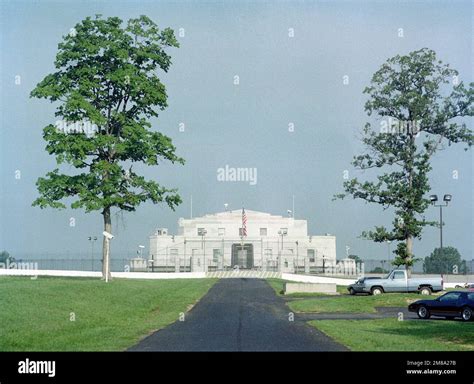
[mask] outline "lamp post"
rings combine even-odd
[[[299,271],[299,243],[300,242],[296,241],[296,272],[298,275]]]
[[[198,235],[200,235],[202,240],[201,245],[202,250],[203,248],[203,264],[204,272],[206,272],[206,264],[205,245],[205,235],[207,234],[207,230],[205,229],[201,229],[199,230],[198,231]]]
[[[144,258],[142,256],[142,252],[145,247],[144,245],[138,245],[138,247],[137,254],[138,254],[140,259]],[[146,266],[145,264],[145,268],[146,270]]]
[[[438,196],[436,195],[430,195],[430,200],[434,207],[439,207],[440,217],[440,246],[441,258],[443,255],[443,228],[442,209],[443,207],[447,207],[449,202],[452,200],[452,195],[448,194],[445,194],[443,198],[444,204],[435,204],[438,200]]]
[[[279,271],[281,272],[282,261],[283,245],[283,238],[286,234],[287,236],[287,230],[282,229],[278,231],[278,235],[282,236],[281,237],[281,247],[279,259]]]
[[[281,237],[281,242],[282,240],[281,246],[281,250],[283,250],[283,238],[286,234],[287,236],[287,230],[282,230],[284,229],[280,230],[279,229],[278,233]]]
[[[97,237],[95,236],[89,236],[88,239],[91,243],[91,261],[92,271],[94,271],[94,242],[97,241]]]
[[[386,241],[388,248],[388,259],[389,263],[391,259],[391,253],[390,246],[391,242],[390,240],[386,240]]]

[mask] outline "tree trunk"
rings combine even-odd
[[[110,271],[110,240],[103,236],[103,251],[102,279],[110,280],[111,276]],[[102,213],[104,220],[104,231],[111,233],[111,220],[110,207],[105,207]]]
[[[406,240],[406,246],[407,257],[406,259],[408,265],[408,262],[411,262],[413,253],[413,237],[410,235],[409,234]],[[408,278],[410,278],[411,277],[412,267],[407,265],[406,264],[406,269]]]
[[[414,161],[413,161],[416,151],[415,136],[411,133],[409,133],[410,139],[410,156],[408,164],[409,176],[408,178],[409,182],[409,194],[411,197],[413,187]],[[412,267],[410,265],[413,258],[413,238],[412,234],[406,231],[406,257],[405,266],[407,273],[407,277],[411,277]],[[413,218],[413,214],[412,207],[409,208],[410,222]],[[410,110],[409,117],[409,121],[413,121],[413,116]]]

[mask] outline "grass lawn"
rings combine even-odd
[[[306,299],[294,301],[288,303],[290,309],[296,312],[310,312],[314,313],[329,312],[365,313],[376,313],[375,307],[407,307],[409,303],[419,300],[426,297],[416,293],[412,294],[403,294],[391,293],[373,296],[345,296],[335,297],[331,299]]]
[[[110,351],[123,350],[133,345],[148,334],[178,320],[179,314],[188,310],[204,295],[217,280],[213,279],[139,280],[115,279],[107,284],[97,279],[81,278],[58,278],[38,277],[35,281],[27,277],[0,277],[0,351]]]
[[[466,323],[459,321],[432,320],[424,321],[399,321],[395,319],[379,319],[375,320],[316,320],[309,323],[337,341],[345,345],[353,351],[474,351],[474,322]]]
[[[281,279],[274,278],[270,278],[266,280],[270,284],[277,294],[277,295],[291,297],[304,297],[327,296],[331,296],[323,293],[295,293],[287,295],[284,295],[284,284],[287,282],[291,283],[292,282]],[[337,292],[341,294],[347,294],[348,292],[346,287],[337,285]]]

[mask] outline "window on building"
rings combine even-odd
[[[221,249],[213,249],[213,262],[216,263],[219,261],[221,254]]]
[[[281,233],[279,234],[287,235],[288,233],[288,228],[280,228]]]
[[[267,236],[267,228],[260,228],[260,236]]]
[[[206,228],[197,228],[197,234],[198,236],[202,236],[206,234],[208,232],[204,229]]]
[[[284,263],[285,268],[288,268],[288,262],[286,259]]]
[[[313,263],[314,261],[315,263],[315,250],[313,249],[308,249],[307,252],[307,256],[309,260],[309,262]]]
[[[218,236],[225,236],[225,228],[218,228]]]
[[[243,234],[243,228],[239,228],[239,236],[241,236],[242,238]]]

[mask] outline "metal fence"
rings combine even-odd
[[[57,257],[33,257],[27,254],[27,257],[17,257],[5,266],[0,264],[0,267],[49,270],[102,271],[102,258],[80,257],[61,258]],[[361,271],[356,273],[375,274],[380,275],[386,273],[395,268],[392,264],[390,260],[380,260],[368,259],[363,261],[364,265]],[[312,264],[305,270],[303,259],[298,262],[295,258],[293,265],[294,273],[321,275],[339,275],[332,272],[331,268],[317,263]],[[176,272],[176,260],[171,257],[161,260],[156,260],[154,264],[146,260],[144,261],[146,266],[145,270],[151,272]],[[129,257],[111,257],[111,271],[115,272],[134,271],[132,258],[136,257],[136,255]],[[208,258],[206,267],[209,272],[226,271],[230,271],[234,269],[229,266],[225,266],[212,258]],[[252,270],[264,270],[270,272],[279,272],[278,260],[272,258],[271,260],[265,259],[265,269],[260,266],[255,266]],[[460,271],[457,273],[452,273],[452,268],[448,266],[442,275],[460,276],[474,273],[469,269],[472,265],[468,262],[468,271]],[[181,259],[179,265],[179,272],[191,272],[192,270],[190,259]],[[424,274],[423,267],[423,261],[419,261],[414,264],[413,273],[418,274]],[[16,263],[16,266],[11,263]]]
[[[0,268],[25,269],[54,270],[98,271],[102,271],[102,259],[80,258],[30,258],[18,258],[12,259],[6,264],[0,264]],[[116,258],[112,257],[110,265],[112,272],[135,271],[160,272],[177,272],[179,267],[179,272],[189,272],[193,271],[193,267],[191,263],[191,259],[180,258],[178,265],[176,259],[172,258],[161,259],[152,261],[142,258],[142,262],[137,264],[137,259],[127,258]],[[326,275],[339,275],[342,274],[333,272],[333,267],[313,264],[307,269],[302,265],[297,265],[296,262],[293,266],[294,270],[290,271],[296,273],[305,274],[303,273]],[[208,272],[229,271],[235,270],[235,268],[221,263],[212,258],[207,258],[206,263],[206,268]],[[272,272],[279,272],[278,260],[266,260],[265,267],[259,266],[255,266],[250,270]]]
[[[5,265],[7,268],[20,269],[56,270],[96,271],[102,271],[102,260],[92,259],[46,259],[30,258],[32,259],[19,258],[12,261]],[[119,272],[128,271],[130,267],[130,259],[116,259],[112,258],[111,260],[110,267],[112,272]]]
[[[364,269],[365,273],[388,273],[391,269],[397,268],[392,264],[392,260],[385,259],[387,260],[363,259],[364,265]],[[459,266],[454,265],[450,264],[446,264],[441,273],[447,275],[463,275],[470,274],[474,273],[474,265],[473,261],[466,261],[466,269],[460,269]],[[412,269],[413,273],[420,274],[425,274],[423,267],[423,260],[417,260],[414,264]]]

